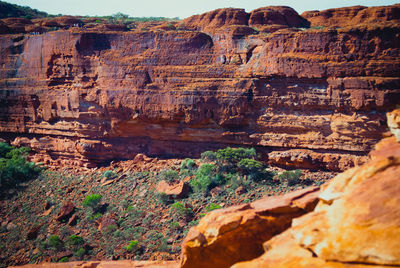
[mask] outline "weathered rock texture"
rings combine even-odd
[[[287,158],[293,167],[325,168],[337,171],[361,162],[384,131],[385,112],[400,102],[400,44],[397,5],[385,9],[386,18],[363,25],[339,29],[305,30],[290,27],[306,27],[307,21],[290,8],[284,7],[261,8],[248,14],[239,9],[223,9],[192,17],[181,22],[183,30],[165,31],[161,29],[150,31],[137,30],[125,32],[92,30],[74,27],[69,30],[61,30],[38,35],[0,35],[0,136],[16,145],[29,145],[36,153],[34,160],[51,164],[92,166],[115,159],[132,159],[138,153],[154,156],[197,156],[204,150],[236,145],[255,146],[267,159],[270,152],[272,162],[284,165]],[[263,31],[259,35],[251,26],[258,26]],[[11,26],[1,24],[4,32]]]
[[[265,198],[252,203],[213,211],[207,214],[196,227],[191,228],[182,245],[182,250],[181,267],[195,268],[198,267],[228,267],[233,264],[240,261],[249,260],[259,256],[262,252],[262,243],[290,227],[293,218],[299,217],[305,213],[313,210],[317,201],[318,191],[318,187],[313,187],[294,192],[283,196]]]
[[[337,176],[323,188],[319,197],[320,201],[313,212],[293,220],[292,228],[268,241],[264,245],[265,253],[260,257],[251,261],[234,264],[234,268],[247,267],[387,267],[400,266],[400,260],[400,198],[400,143],[392,137],[383,140],[377,146],[377,150],[371,154],[372,159],[365,165],[353,168]]]
[[[346,7],[334,9],[330,9],[321,11],[308,11],[303,13],[302,16],[308,20],[311,24],[311,26],[330,26],[339,27],[350,26],[358,24],[367,23],[378,23],[386,21],[390,21],[398,23],[400,20],[400,4],[394,4],[396,5],[388,6],[370,7],[360,6]]]

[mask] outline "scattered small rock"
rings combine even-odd
[[[242,187],[244,186],[238,186],[240,187],[236,188],[235,193],[237,195],[241,195],[247,192],[246,188]]]
[[[104,216],[101,218],[96,222],[98,225],[98,230],[102,231],[103,230],[107,228],[109,226],[113,225],[117,226],[117,223],[114,217],[109,215],[108,216]]]
[[[70,219],[69,219],[67,224],[71,226],[75,225],[77,222],[78,216],[75,214],[74,213]]]
[[[176,198],[182,198],[186,197],[189,191],[189,186],[186,182],[182,181],[169,183],[167,181],[163,180],[158,183],[158,184],[156,189],[158,193],[167,195],[169,197],[173,199]]]
[[[222,188],[218,186],[216,187],[211,190],[210,191],[210,195],[213,197],[217,196],[222,192]]]
[[[56,220],[61,221],[69,219],[69,218],[73,213],[75,209],[75,207],[73,203],[69,201],[61,207],[59,212],[56,218]]]

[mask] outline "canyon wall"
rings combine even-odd
[[[223,9],[192,17],[176,23],[176,30],[146,29],[121,32],[74,28],[35,35],[23,33],[0,35],[0,137],[17,145],[30,146],[35,153],[32,159],[53,165],[95,166],[116,159],[131,159],[138,153],[162,157],[197,157],[202,151],[230,146],[254,146],[270,164],[339,171],[364,161],[369,151],[386,130],[385,112],[393,109],[400,101],[400,24],[396,14],[399,4],[368,12],[376,19],[363,24],[341,26],[306,28],[315,23],[309,15],[302,17],[289,7],[266,7],[248,13],[240,9]],[[314,19],[321,16],[313,12]],[[385,20],[378,14],[386,14]]]

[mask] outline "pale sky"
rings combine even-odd
[[[99,0],[4,0],[7,2],[30,7],[52,14],[81,15],[100,15],[98,16],[111,15],[120,12],[136,17],[147,17],[151,16],[160,17],[176,17],[185,18],[190,16],[219,8],[230,7],[241,8],[245,8],[247,12],[257,8],[272,5],[284,5],[292,7],[300,14],[305,11],[310,10],[321,10],[339,7],[359,5],[369,6],[390,5],[400,2],[400,0],[366,0],[362,1],[358,0],[301,0],[297,1],[291,0],[194,0]]]

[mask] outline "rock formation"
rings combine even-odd
[[[284,196],[268,198],[240,206],[217,210],[210,213],[200,221],[199,225],[191,229],[182,246],[181,267],[231,267],[237,268],[248,267],[391,267],[400,266],[400,194],[400,140],[394,136],[382,140],[371,154],[371,160],[365,164],[348,170],[340,174],[327,184],[322,186],[321,192],[315,192],[315,189],[307,189]],[[399,109],[388,115],[391,120],[390,129],[395,132],[400,124]],[[266,240],[263,245],[265,253],[255,259],[254,256],[259,254],[262,239]],[[300,217],[299,209],[303,211],[315,210]],[[319,200],[316,208],[314,201],[317,195]],[[237,262],[241,259],[253,259],[247,261]],[[292,228],[286,228],[291,224]]]
[[[239,261],[250,260],[258,256],[262,253],[262,243],[290,227],[293,218],[299,217],[305,213],[313,210],[316,204],[318,193],[318,187],[313,187],[293,192],[283,196],[266,198],[256,201],[251,204],[246,204],[235,207],[216,210],[207,214],[200,222],[198,226],[191,228],[183,243],[182,250],[181,267],[189,268],[206,267],[227,267]]]
[[[249,262],[245,262],[234,265],[235,268],[244,267],[307,267],[366,267],[374,266],[379,267],[398,266],[400,262],[399,240],[397,238],[400,234],[399,185],[400,175],[400,138],[390,137],[381,141],[371,155],[372,159],[365,165],[351,169],[339,175],[323,188],[320,199],[315,211],[293,221],[292,228],[275,237],[264,244],[265,253],[260,257]],[[392,119],[390,126],[392,131],[397,129],[391,125],[399,125],[400,119],[394,115],[400,112],[397,110],[387,116],[390,118],[397,118],[397,120]]]
[[[392,21],[398,23],[400,19],[400,4],[394,4],[396,5],[388,6],[369,7],[361,6],[345,7],[341,8],[331,9],[320,11],[308,11],[303,13],[302,17],[306,18],[311,24],[311,26],[327,26],[340,27],[351,26],[359,24],[372,23],[379,23],[388,21]]]
[[[304,167],[339,171],[364,161],[367,154],[385,130],[385,112],[392,109],[400,100],[399,88],[400,56],[398,5],[383,8],[385,17],[375,16],[373,22],[343,28],[305,29],[310,22],[313,26],[324,11],[301,17],[289,7],[269,7],[258,9],[248,14],[242,9],[222,9],[184,19],[173,31],[163,27],[153,30],[117,31],[106,27],[102,30],[74,27],[38,35],[22,34],[1,34],[0,39],[0,137],[17,145],[30,146],[35,153],[33,160],[55,165],[93,166],[116,159],[133,159],[137,153],[165,157],[174,156],[183,157],[198,156],[202,151],[228,146],[252,146],[273,163],[284,165],[288,162],[295,168]],[[0,33],[16,32],[17,27],[33,25],[28,22],[2,20]],[[340,9],[329,11],[334,18],[362,12],[368,15],[382,13],[361,7],[346,13]],[[72,18],[54,20],[60,25],[68,24]],[[41,22],[40,27],[46,27],[47,23]]]

